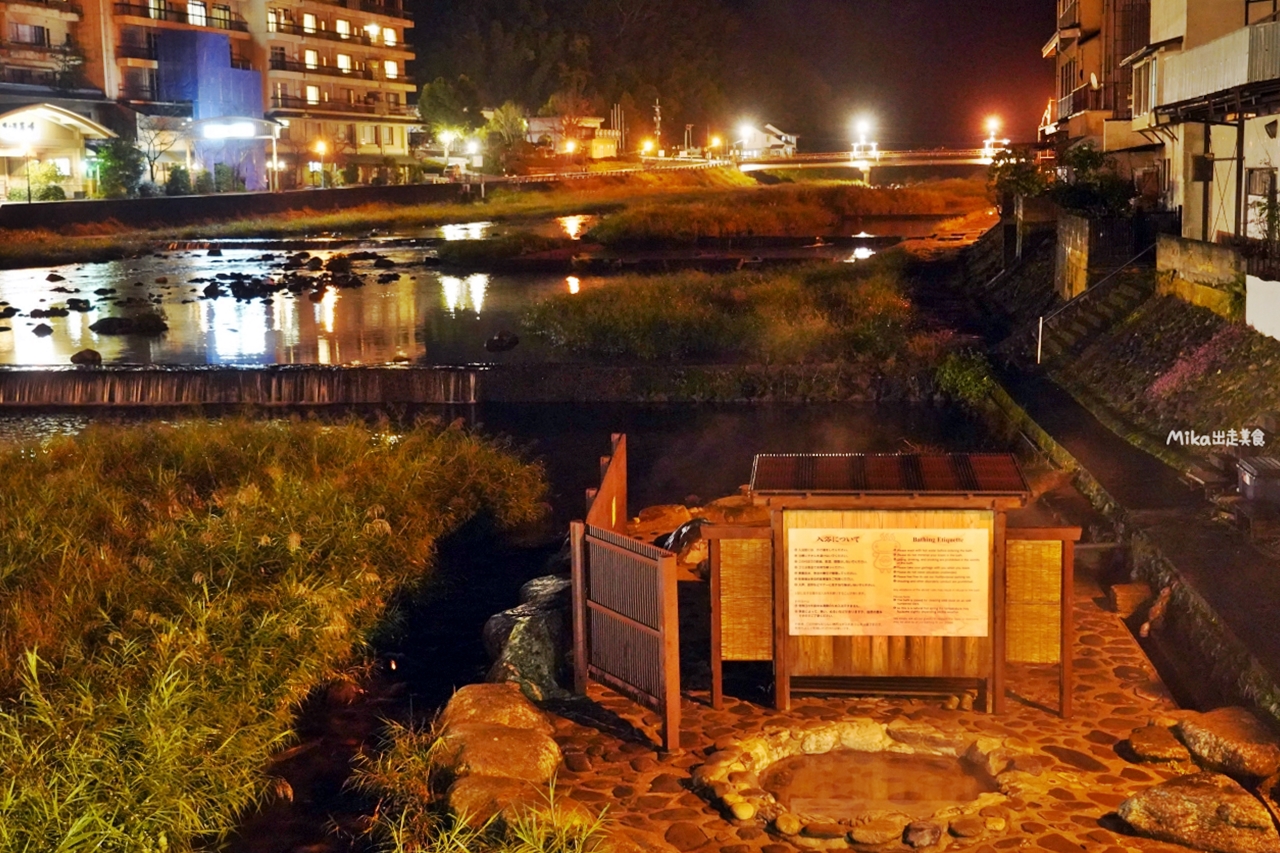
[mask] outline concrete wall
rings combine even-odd
[[[1061,299],[1069,300],[1084,292],[1088,285],[1090,226],[1089,219],[1071,214],[1063,214],[1058,218],[1057,233],[1057,245],[1055,263],[1055,290]]]
[[[1280,340],[1280,282],[1265,280],[1249,274],[1246,278],[1246,300],[1245,321],[1258,332]]]
[[[1245,267],[1243,258],[1233,249],[1196,240],[1189,240],[1168,235],[1159,235],[1157,243],[1157,294],[1175,296],[1191,304],[1206,308],[1225,317],[1233,316],[1233,291],[1244,281]]]
[[[380,187],[366,186],[320,190],[301,190],[273,193],[232,193],[204,196],[187,196],[116,200],[84,200],[36,203],[10,202],[0,204],[0,229],[46,228],[53,229],[76,224],[99,223],[112,219],[126,226],[155,226],[187,224],[200,221],[246,218],[299,210],[329,211],[374,203],[413,204],[450,201],[465,198],[466,184],[424,184]],[[478,198],[479,186],[471,186],[471,191]]]

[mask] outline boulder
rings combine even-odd
[[[531,700],[540,701],[550,698],[563,698],[570,694],[559,685],[557,677],[565,660],[564,623],[568,621],[557,611],[537,611],[537,615],[518,619],[513,626],[498,658],[485,679],[490,682],[514,682]]]
[[[102,362],[101,354],[95,350],[87,348],[73,354],[70,358],[70,363],[78,365],[100,366]]]
[[[448,790],[447,801],[450,811],[471,826],[477,827],[496,817],[510,819],[545,804],[545,793],[537,786],[526,781],[505,777],[473,776],[459,777]]]
[[[490,616],[482,630],[482,643],[491,660],[495,661],[500,658],[517,623],[532,619],[542,620],[550,623],[547,627],[551,637],[556,637],[561,633],[567,633],[569,629],[565,611],[532,604],[522,604]]]
[[[531,730],[548,735],[554,730],[543,713],[521,694],[516,685],[504,684],[471,684],[458,689],[445,707],[439,719],[439,725],[442,730],[458,725],[477,722],[490,723]]]
[[[961,755],[965,753],[973,739],[971,735],[967,737],[962,730],[956,729],[947,731],[930,724],[899,716],[887,724],[886,730],[890,738],[897,742],[913,747],[922,752],[950,755]]]
[[[706,505],[693,511],[693,515],[703,518],[714,524],[721,524],[768,525],[770,520],[770,513],[767,507],[754,506],[749,498],[739,495],[717,499]]]
[[[1260,802],[1227,776],[1205,771],[1172,779],[1149,788],[1122,802],[1116,811],[1139,835],[1216,853],[1280,853],[1280,840],[1268,811]]]
[[[1190,759],[1190,752],[1166,727],[1154,725],[1149,725],[1132,730],[1129,738],[1129,744],[1135,756],[1143,762],[1166,762],[1185,761]]]
[[[1227,707],[1183,719],[1176,727],[1179,735],[1197,761],[1208,769],[1235,776],[1269,777],[1280,770],[1280,739],[1247,710],[1240,707]]]
[[[553,605],[559,607],[571,607],[572,583],[571,578],[555,575],[548,575],[531,579],[521,586],[519,593],[520,603],[538,606]]]
[[[105,317],[90,325],[89,329],[97,334],[110,335],[141,335],[154,336],[159,335],[168,330],[167,324],[162,317],[156,314],[141,314],[135,317]]]
[[[517,728],[491,723],[474,722],[451,725],[444,730],[438,742],[437,763],[451,771],[454,776],[487,776],[506,777],[545,785],[551,780],[561,760],[560,748],[548,735],[529,729]]]
[[[42,323],[35,326],[32,330],[33,334],[39,337],[46,337],[53,334],[53,329],[47,324]]]
[[[904,829],[912,820],[909,815],[890,813],[878,813],[865,816],[857,821],[850,831],[849,836],[855,843],[873,845],[877,845],[902,840]]]
[[[650,542],[658,536],[672,533],[692,519],[688,508],[682,505],[660,505],[642,509],[638,517],[638,521],[628,525],[628,532],[632,535]]]

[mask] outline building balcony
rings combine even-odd
[[[82,18],[83,12],[79,5],[63,0],[8,0],[6,5],[11,8],[31,7],[45,11],[49,11],[61,13],[66,16],[72,16],[76,19]]]
[[[119,45],[116,49],[116,57],[124,59],[153,60],[157,60],[157,49],[152,45]]]
[[[60,88],[65,86],[66,81],[56,69],[28,68],[9,66],[0,69],[0,83],[6,84],[40,86],[54,88]]]
[[[376,79],[372,70],[368,68],[344,70],[336,66],[325,65],[309,66],[304,62],[274,57],[270,59],[269,68],[274,71],[286,71],[309,75],[319,75],[352,79],[372,80]]]
[[[1117,100],[1117,84],[1104,85],[1096,89],[1087,84],[1076,89],[1057,101],[1055,121],[1066,119],[1074,115],[1090,111],[1114,111]]]
[[[249,30],[248,24],[244,19],[219,17],[208,11],[202,15],[189,15],[186,9],[164,3],[154,3],[149,5],[126,3],[114,3],[114,13],[118,16],[128,16],[200,27],[245,32]]]
[[[310,103],[305,97],[289,95],[273,95],[271,103],[272,109],[285,111],[313,113],[350,114],[365,116],[377,116],[402,117],[411,115],[413,109],[407,105],[391,105],[379,102],[375,103],[362,102],[356,103],[346,103],[330,101]]]
[[[1280,78],[1280,21],[1241,28],[1213,41],[1182,52],[1165,55],[1161,62],[1161,81],[1157,106],[1173,105],[1251,84]]]
[[[1079,0],[1059,0],[1058,29],[1065,29],[1078,28],[1080,25],[1080,7]]]
[[[268,23],[268,29],[270,33],[275,33],[300,36],[306,38],[314,38],[343,43],[364,46],[373,46],[374,42],[361,29],[344,36],[333,30],[314,28],[306,28],[301,24],[290,21],[272,23]]]
[[[412,14],[408,11],[402,8],[388,4],[373,2],[373,0],[361,0],[359,7],[362,11],[408,20],[412,20]]]
[[[122,84],[120,88],[120,99],[127,101],[158,101],[158,95],[155,85],[138,83]]]

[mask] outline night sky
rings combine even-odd
[[[845,119],[834,123],[833,133],[839,133],[853,115],[864,110],[876,118],[877,136],[886,143],[972,145],[982,138],[985,117],[996,113],[1005,120],[1005,134],[1018,141],[1032,141],[1054,83],[1053,62],[1042,58],[1039,50],[1052,35],[1055,23],[1055,0],[791,0],[773,5],[778,11],[765,27],[809,53],[830,87],[833,113]]]
[[[802,135],[802,149],[839,150],[851,143],[854,118],[863,113],[875,120],[874,140],[889,145],[973,147],[981,143],[988,115],[1001,116],[1007,137],[1031,142],[1053,87],[1053,66],[1039,54],[1055,28],[1055,0],[404,0],[416,17],[417,70],[420,79],[471,79],[485,105],[496,106],[509,98],[534,113],[562,81],[565,67],[581,63],[588,73],[587,93],[601,108],[631,97],[630,125],[642,133],[653,99],[661,97],[672,127],[693,122],[701,133],[769,122]]]

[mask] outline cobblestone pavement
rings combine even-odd
[[[755,822],[737,822],[691,791],[690,771],[715,750],[715,743],[740,738],[772,725],[798,726],[817,720],[832,721],[853,715],[885,721],[901,716],[984,735],[1008,738],[1036,749],[1052,782],[1047,795],[1028,802],[1016,798],[982,812],[989,817],[1004,817],[1007,829],[981,839],[945,839],[931,850],[965,848],[981,853],[1022,848],[1055,851],[1186,851],[1181,847],[1127,836],[1113,809],[1128,795],[1179,773],[1177,768],[1131,762],[1125,758],[1125,741],[1132,729],[1177,712],[1173,700],[1120,618],[1100,605],[1102,593],[1089,577],[1077,577],[1074,606],[1076,621],[1074,715],[1070,721],[1057,717],[1057,666],[1009,665],[1007,714],[997,717],[978,712],[945,710],[940,700],[796,698],[789,713],[727,696],[723,711],[711,709],[705,693],[695,692],[683,700],[682,754],[664,755],[654,751],[651,741],[660,718],[608,689],[592,685],[587,703],[564,709],[554,718],[556,738],[565,756],[556,791],[597,809],[604,807],[621,842],[645,851],[707,851],[711,853],[788,853],[802,848]]]

